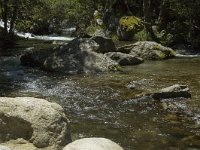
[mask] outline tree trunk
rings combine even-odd
[[[14,5],[13,8],[12,16],[10,20],[10,26],[9,35],[12,35],[14,31],[14,27],[18,12],[19,6],[19,1],[16,1],[15,4],[12,5]]]
[[[143,0],[143,9],[144,21],[146,22],[145,27],[146,25],[146,29],[148,33],[150,39],[148,40],[153,40],[157,41],[157,39],[152,29],[152,12],[153,12],[152,8],[153,10],[152,5],[152,1],[150,0]]]
[[[3,12],[2,17],[3,15],[4,29],[4,34],[6,34],[7,36],[8,30],[8,0],[3,0]]]
[[[160,10],[158,18],[158,24],[161,29],[166,28],[167,22],[166,23],[167,18],[164,17],[168,14],[167,11],[168,11],[166,7],[167,7],[166,4],[167,4],[167,0],[163,0],[161,4]]]
[[[127,14],[132,16],[133,15],[129,7],[128,0],[125,0],[125,4],[127,8]]]
[[[143,0],[143,6],[144,20],[146,22],[151,23],[151,14],[150,10],[151,0]]]

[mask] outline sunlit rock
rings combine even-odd
[[[63,150],[123,150],[123,148],[117,144],[112,141],[108,139],[102,138],[85,138],[83,139],[77,140],[73,142],[66,146]]]
[[[151,98],[158,99],[162,99],[177,98],[181,98],[179,97],[186,98],[191,98],[191,94],[189,89],[187,85],[183,85],[175,84],[175,85],[159,90],[161,91],[156,92],[151,95],[153,97]]]
[[[145,60],[160,60],[175,57],[176,54],[175,51],[168,47],[165,47],[160,44],[156,43],[157,42],[147,41],[142,41],[132,44],[123,46],[118,48],[118,50],[119,52],[128,53],[134,56],[137,56],[143,58]]]
[[[10,148],[6,147],[7,146],[0,145],[0,150],[12,150]]]
[[[48,149],[58,149],[68,144],[71,140],[69,125],[69,121],[65,116],[63,108],[57,104],[48,102],[48,101],[41,99],[34,98],[28,97],[20,97],[14,98],[0,97],[0,141],[9,141],[9,140],[21,138],[28,141],[38,148],[50,147]]]

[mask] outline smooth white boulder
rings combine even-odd
[[[83,139],[77,140],[67,145],[63,150],[123,150],[123,148],[114,142],[108,139],[102,138],[85,138]]]
[[[0,145],[0,150],[12,150],[10,148],[6,147],[7,146]]]

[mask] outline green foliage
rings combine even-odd
[[[108,68],[110,72],[123,72],[123,70],[122,66],[118,65],[110,65]]]
[[[90,34],[88,35],[92,35],[98,30],[102,30],[102,27],[101,26],[92,24],[91,26],[90,24],[90,26],[86,28],[86,33]]]
[[[84,24],[88,26],[93,18],[93,14],[95,9],[94,6],[95,1],[91,0],[85,0],[87,1],[79,0],[66,0],[68,4],[67,11],[67,18],[66,18],[70,24],[73,24],[77,26],[82,26],[82,24]]]
[[[9,0],[8,7],[8,21],[16,16],[12,14],[17,14],[16,21],[16,28],[21,31],[29,31],[37,34],[58,33],[64,28],[68,26],[75,26],[82,29],[87,29],[87,31],[92,32],[98,27],[94,25],[94,12],[100,6],[103,8],[101,13],[103,18],[106,11],[110,12],[104,22],[107,28],[113,23],[111,31],[114,36],[116,33],[118,19],[120,26],[121,24],[126,31],[134,30],[138,32],[131,33],[136,40],[145,40],[152,39],[149,37],[156,37],[160,43],[171,46],[179,43],[189,45],[193,48],[200,48],[200,1],[198,0],[122,0],[59,0]],[[0,0],[0,19],[3,19],[3,4],[4,0]],[[153,32],[151,28],[153,26],[158,26],[158,33]],[[143,26],[147,29],[142,30]],[[127,16],[129,17],[122,17]]]
[[[141,19],[134,16],[125,16],[121,17],[119,21],[119,25],[123,27],[122,28],[128,32],[131,31],[136,31],[136,32],[141,30],[144,26],[143,27],[142,21]]]
[[[38,34],[44,34],[54,32],[58,32],[57,28],[58,29],[60,29],[64,20],[66,19],[67,9],[66,9],[68,4],[67,1],[61,0],[45,0],[41,1],[39,0],[35,0],[34,3],[30,1],[31,2],[26,1],[26,4],[23,5],[17,21],[16,28],[20,31],[27,31],[32,32]]]
[[[138,32],[134,35],[134,40],[139,41],[147,41],[148,39],[148,34],[145,28],[144,29]]]

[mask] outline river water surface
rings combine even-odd
[[[200,58],[186,58],[146,62],[140,65],[125,67],[123,73],[114,73],[94,75],[77,75],[69,76],[58,74],[47,73],[37,69],[28,68],[21,66],[18,57],[0,57],[0,96],[9,96],[13,97],[20,96],[28,96],[44,98],[50,101],[58,103],[63,106],[69,119],[70,117],[72,128],[72,135],[73,139],[88,137],[103,137],[108,138],[120,144],[126,150],[154,150],[173,149],[171,150],[186,149],[195,150],[200,149],[200,62]],[[174,84],[185,84],[189,86],[192,94],[192,99],[182,99],[157,101],[147,98],[135,98],[143,93],[149,93]],[[135,88],[128,88],[133,85]]]

